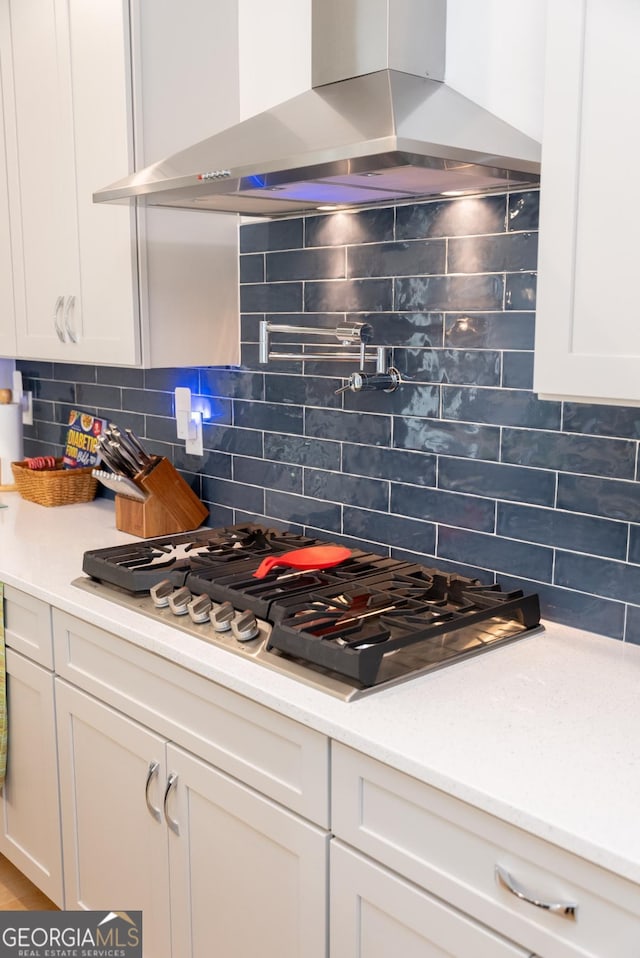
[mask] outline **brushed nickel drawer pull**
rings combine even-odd
[[[161,810],[152,804],[149,797],[149,790],[152,779],[157,775],[160,767],[158,761],[153,761],[149,763],[145,787],[145,801],[148,809],[153,818],[160,822],[161,822],[162,818]]]
[[[548,902],[540,899],[527,890],[501,865],[495,865],[495,874],[497,882],[519,899],[564,918],[571,920],[577,920],[578,904],[571,902]]]
[[[56,300],[54,308],[53,321],[55,330],[58,337],[61,342],[66,342],[65,334],[59,322],[60,313],[64,304],[64,297],[59,295]]]
[[[171,791],[177,783],[178,777],[177,773],[171,773],[168,777],[164,797],[163,805],[165,818],[170,828],[178,835],[180,834],[179,826],[178,822],[169,815],[168,810],[168,799]]]

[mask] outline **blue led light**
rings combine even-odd
[[[258,175],[254,175],[247,177],[255,186],[259,188],[263,188],[266,182],[265,178]]]

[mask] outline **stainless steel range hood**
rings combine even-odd
[[[440,194],[473,193],[535,184],[539,181],[540,145],[443,83],[447,0],[312,0],[312,89],[94,193],[94,202],[114,202],[135,199],[142,204],[276,217],[330,208],[337,209],[412,201]]]

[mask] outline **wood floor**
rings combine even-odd
[[[14,910],[34,911],[57,910],[57,906],[44,895],[19,871],[4,857],[0,854],[0,909],[5,911]]]

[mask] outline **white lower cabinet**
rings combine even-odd
[[[57,697],[67,909],[142,910],[144,953],[149,958],[208,958],[213,952],[245,958],[296,958],[324,958],[328,833],[315,827],[113,709],[63,681],[57,679]]]
[[[142,910],[145,958],[211,958],[212,954],[246,958],[326,958],[328,895],[328,741],[325,736],[57,609],[53,614],[56,669],[56,702],[67,909]]]
[[[433,958],[528,958],[531,953],[518,947],[364,856],[334,840],[331,849],[331,954],[337,958]]]
[[[552,958],[638,958],[640,937],[640,890],[638,886],[357,751],[335,743],[332,749],[332,830],[339,840],[355,849],[357,865],[343,855],[332,856],[333,871],[332,914],[351,931],[332,933],[350,935],[355,942],[354,921],[361,941],[375,937],[372,930],[386,928],[387,952],[338,947],[334,957],[420,954],[430,956],[537,955]],[[469,924],[477,923],[498,936],[495,945],[464,946],[457,934],[472,935]],[[431,934],[430,927],[447,928],[428,951],[406,951],[402,940]],[[351,904],[351,918],[340,901],[345,895],[344,869],[361,883]],[[434,916],[432,925],[424,926],[423,917],[430,912]],[[384,888],[389,890],[391,905],[384,905]],[[442,906],[444,902],[455,910],[452,914]]]
[[[7,775],[2,792],[2,825],[0,833],[0,851],[57,905],[63,907],[62,852],[61,847],[54,696],[54,678],[52,673],[10,649],[6,649],[7,701],[9,710]]]
[[[51,611],[47,604],[15,589],[4,586],[4,615],[6,654],[8,731],[6,776],[0,800],[0,852],[18,868],[58,906],[64,905],[60,816],[52,654]]]

